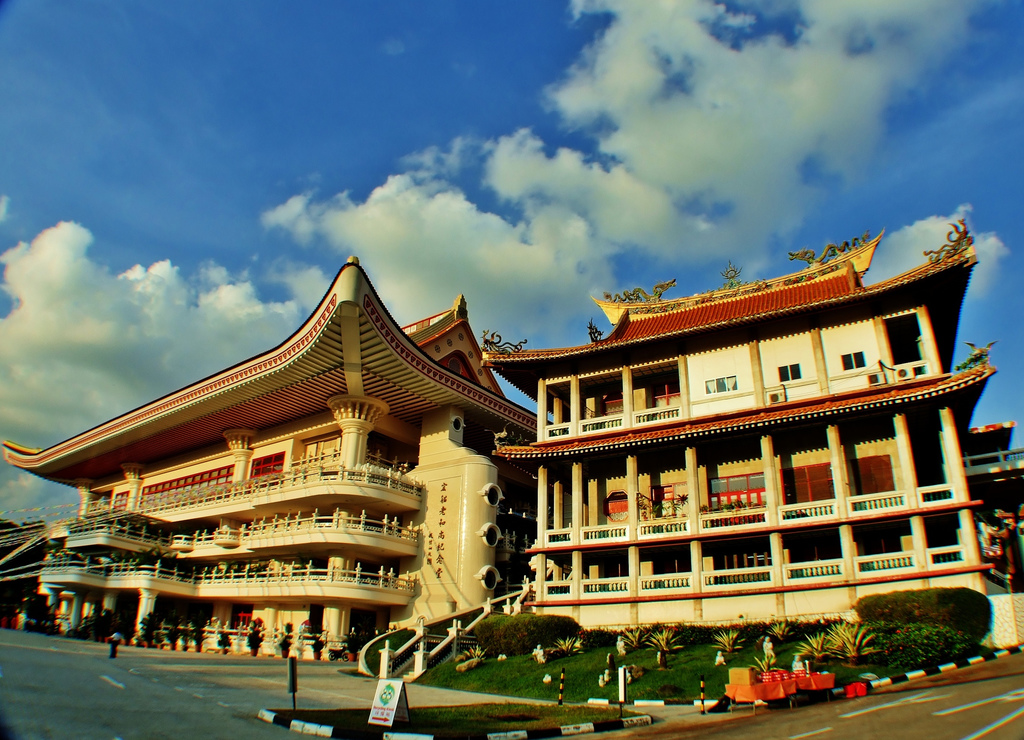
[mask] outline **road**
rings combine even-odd
[[[161,740],[168,738],[283,740],[298,736],[255,719],[260,708],[290,707],[291,699],[286,690],[286,662],[279,659],[121,648],[118,658],[110,661],[106,645],[0,629],[0,715],[15,739],[70,738],[89,740]],[[657,721],[652,727],[605,734],[607,740],[642,738],[708,738],[714,740],[839,740],[870,738],[901,740],[1020,740],[1024,737],[1024,655],[1019,655],[875,693],[865,698],[776,710],[737,709],[734,714],[701,716],[693,707],[649,708]],[[350,663],[299,663],[299,707],[369,707],[376,681],[355,675]],[[409,685],[410,706],[444,706],[502,701],[500,697]]]
[[[0,715],[15,740],[46,738],[97,740],[159,740],[174,738],[282,740],[298,736],[256,719],[258,709],[291,707],[291,698],[286,689],[286,662],[280,659],[175,652],[122,647],[116,660],[109,659],[107,645],[0,629]],[[300,662],[298,706],[316,708],[370,706],[376,681],[355,675],[351,663]],[[410,685],[409,696],[411,706],[493,702],[495,697]]]
[[[664,712],[663,721],[641,732],[619,732],[604,736],[609,740],[629,737],[731,740],[844,740],[865,738],[893,740],[1020,740],[1024,737],[1024,654],[1011,657],[940,676],[885,689],[863,698],[836,701],[791,709],[758,710],[755,717],[749,708],[737,709],[730,720],[712,723],[698,722],[691,715],[676,717]]]

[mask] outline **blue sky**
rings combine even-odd
[[[744,2],[584,0],[321,2],[64,2],[7,0],[0,13],[0,438],[45,447],[279,342],[299,325],[348,254],[356,254],[400,322],[442,311],[464,292],[474,326],[540,347],[585,343],[587,321],[602,319],[587,297],[677,278],[676,296],[716,287],[730,259],[748,280],[790,272],[786,252],[887,229],[869,281],[911,267],[944,241],[947,222],[966,216],[982,255],[963,314],[961,339],[983,344],[998,338],[992,357],[999,369],[975,413],[974,424],[1024,418],[1016,381],[1024,371],[1020,278],[1024,218],[1020,204],[1024,141],[1024,11],[1019,3],[990,0],[771,0]],[[4,466],[0,471],[0,511],[73,501],[75,493]]]

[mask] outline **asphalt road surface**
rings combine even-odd
[[[665,720],[641,732],[618,732],[604,736],[608,740],[630,737],[657,738],[698,738],[712,740],[844,740],[865,738],[891,740],[1024,740],[1024,654],[1006,658],[948,674],[887,688],[863,698],[835,701],[796,708],[758,709],[755,716],[749,707],[737,708],[730,718],[716,723],[695,723],[693,716],[664,716]]]

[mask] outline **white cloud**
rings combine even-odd
[[[395,56],[403,54],[406,49],[405,44],[399,39],[393,37],[386,40],[382,46],[384,53],[391,56]]]
[[[953,224],[964,218],[970,228],[970,214],[973,207],[969,204],[961,204],[951,215],[936,215],[921,219],[885,237],[879,247],[868,274],[870,282],[878,282],[920,265],[925,261],[924,252],[937,250],[947,243]],[[994,232],[976,233],[972,232],[975,249],[978,255],[978,263],[974,269],[968,300],[979,300],[985,298],[988,290],[994,283],[1000,273],[1001,268],[1000,261],[1011,252]]]
[[[146,267],[135,265],[117,275],[88,257],[92,234],[78,224],[63,222],[41,233],[30,243],[21,243],[0,255],[4,271],[0,288],[11,297],[12,310],[0,320],[0,438],[35,446],[47,446],[279,343],[299,326],[309,305],[307,295],[278,302],[261,301],[252,282],[213,264],[206,264],[192,277],[182,276],[178,268],[165,259]],[[0,489],[13,496],[24,490],[26,500],[35,495],[27,486],[34,478],[15,477],[13,468],[0,470]],[[281,281],[296,288],[312,284],[316,274],[295,264]]]
[[[4,222],[8,215],[10,200],[9,196],[5,195],[0,195],[0,223]]]

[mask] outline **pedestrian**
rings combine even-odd
[[[117,647],[124,639],[123,635],[119,631],[115,631],[108,639],[110,646],[110,651],[109,658],[113,659],[117,657]]]

